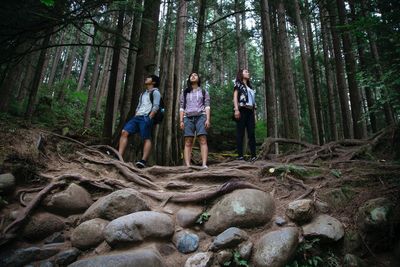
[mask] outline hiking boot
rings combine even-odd
[[[145,160],[141,160],[135,163],[135,164],[137,168],[145,168],[146,166],[146,161]]]
[[[236,157],[236,160],[244,160],[244,157],[243,156],[240,156]]]

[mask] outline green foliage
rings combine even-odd
[[[303,167],[294,165],[292,164],[288,164],[286,165],[282,165],[275,168],[275,172],[281,176],[283,176],[286,174],[293,174],[300,177],[303,177],[308,175],[307,169]]]
[[[313,267],[324,266],[323,261],[321,257],[317,255],[316,247],[320,240],[316,238],[310,241],[306,240],[298,246],[298,248],[296,252],[295,260],[291,263],[285,266],[288,267]]]
[[[340,170],[334,169],[330,171],[331,174],[337,178],[340,178],[342,174]]]
[[[249,267],[249,264],[247,260],[241,258],[240,253],[238,251],[234,251],[233,255],[234,257],[234,262],[235,262],[237,266],[242,266]]]
[[[40,0],[41,2],[42,3],[48,7],[53,7],[54,5],[54,0]]]
[[[203,212],[199,217],[196,222],[198,224],[202,224],[209,220],[210,214],[208,212]]]

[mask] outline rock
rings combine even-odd
[[[78,249],[74,248],[63,251],[59,253],[55,256],[55,261],[58,267],[59,266],[66,266],[75,261],[81,253]]]
[[[4,174],[0,174],[0,193],[5,192],[5,193],[9,192],[14,189],[16,182],[16,180],[13,174],[11,173],[6,173]]]
[[[133,266],[142,267],[164,267],[165,265],[161,256],[158,252],[152,249],[137,249],[139,250],[130,251],[122,253],[98,256],[90,258],[80,260],[71,264],[69,267],[125,267]]]
[[[95,248],[94,253],[98,255],[103,255],[109,253],[112,249],[108,244],[106,241],[103,241],[102,243]]]
[[[50,261],[43,261],[41,262],[40,262],[38,266],[41,267],[54,267],[55,265]],[[27,267],[26,265],[25,267]]]
[[[387,228],[390,222],[390,218],[394,205],[388,199],[384,198],[378,198],[367,201],[364,205],[360,207],[356,217],[357,227],[358,225],[359,229],[365,233],[380,230]]]
[[[58,243],[62,243],[66,240],[65,239],[62,232],[58,232],[56,233],[55,233],[50,236],[44,240],[45,245],[46,244]]]
[[[264,235],[258,242],[255,247],[253,255],[253,262],[254,266],[259,267],[280,267],[285,265],[288,261],[294,254],[296,250],[298,243],[298,236],[299,234],[297,228],[293,227],[287,227],[276,231],[270,232]]]
[[[314,202],[314,207],[315,205],[316,211],[318,211],[320,213],[329,213],[330,211],[330,207],[328,203],[321,201],[318,200]]]
[[[23,266],[29,263],[42,260],[47,259],[56,254],[61,250],[61,246],[46,245],[42,247],[32,247],[14,250],[5,251],[0,254],[0,266],[15,267]]]
[[[315,209],[313,201],[309,199],[300,199],[302,200],[297,200],[292,202],[288,204],[288,206],[286,210],[286,215],[293,221],[299,223],[303,223],[308,222],[313,218],[315,211]]]
[[[240,255],[241,258],[247,260],[251,257],[252,247],[253,249],[253,243],[250,241],[246,241],[248,242],[244,242],[238,245],[238,251]]]
[[[322,240],[327,241],[337,241],[341,239],[344,235],[344,229],[342,223],[336,219],[328,215],[322,214],[317,217],[309,224],[303,226],[303,234],[306,238],[309,237],[318,237]]]
[[[285,219],[279,216],[275,218],[275,224],[279,225],[277,226],[282,226],[286,224],[287,222]]]
[[[235,227],[231,227],[226,230],[217,236],[213,242],[210,249],[212,251],[216,251],[220,249],[229,248],[235,247],[236,246],[242,242],[247,240],[248,238],[248,234],[244,231],[240,229]]]
[[[45,198],[43,204],[47,210],[65,216],[69,216],[67,215],[82,213],[93,204],[93,201],[90,194],[82,187],[73,183],[71,183],[66,190],[55,194]]]
[[[216,254],[216,259],[220,266],[226,266],[225,264],[228,262],[232,261],[232,259],[233,255],[231,251],[227,250],[222,250],[217,253]]]
[[[119,190],[112,193],[99,199],[84,213],[82,217],[82,221],[84,221],[96,218],[101,218],[107,220],[113,220],[119,217],[132,213],[145,210],[149,210],[149,207],[145,201],[141,196],[139,192],[133,189],[122,189],[124,190]]]
[[[94,247],[104,241],[103,231],[109,222],[100,218],[96,218],[85,222],[81,224],[76,228],[72,231],[71,238],[71,245],[80,249],[85,249]]]
[[[110,222],[104,230],[104,235],[107,242],[113,245],[119,242],[140,242],[147,238],[169,238],[174,232],[174,225],[172,220],[169,216],[162,213],[151,211],[141,211],[120,217]]]
[[[195,224],[199,216],[202,214],[203,210],[203,209],[199,207],[197,208],[183,208],[178,211],[176,215],[176,220],[179,226],[184,227],[182,228],[187,228]]]
[[[173,237],[173,242],[178,251],[182,253],[190,253],[196,251],[199,245],[199,237],[195,234],[188,231],[181,231],[176,233]]]
[[[344,234],[343,249],[344,253],[351,253],[358,252],[362,246],[362,241],[358,233],[358,231],[354,230],[346,229],[345,236]]]
[[[365,263],[358,257],[352,254],[346,254],[344,257],[343,263],[343,267],[361,267],[365,266]]]
[[[393,228],[395,223],[393,213],[394,204],[386,198],[378,198],[367,201],[364,205],[360,207],[356,215],[356,223],[359,230],[360,234],[369,247],[374,250],[386,250],[390,248],[392,244],[392,237]]]
[[[274,214],[275,210],[275,205],[273,199],[270,194],[259,190],[251,189],[241,189],[243,190],[238,190],[226,195],[212,207],[209,213],[211,218],[204,224],[204,231],[211,235],[215,235],[220,233],[230,227],[254,227],[263,225],[270,221]]]
[[[45,238],[54,233],[60,231],[64,229],[65,225],[62,219],[55,215],[48,213],[41,212],[33,215],[23,230],[23,236],[29,239],[34,240],[39,240]]]
[[[356,193],[354,190],[347,188],[337,188],[330,190],[321,195],[321,198],[327,202],[330,205],[335,208],[339,208],[348,203]]]
[[[213,253],[211,252],[201,252],[189,257],[185,263],[184,267],[209,267],[212,263],[213,257]]]

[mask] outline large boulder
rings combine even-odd
[[[72,263],[69,267],[125,267],[130,267],[134,266],[141,267],[161,267],[165,266],[165,265],[161,256],[158,252],[152,249],[140,249],[126,252],[108,255],[104,255],[85,259]]]
[[[368,201],[362,206],[359,209],[356,215],[356,221],[358,229],[365,242],[373,249],[380,248],[384,250],[388,248],[391,244],[391,232],[393,231],[394,223],[394,212],[393,214],[394,204],[386,198],[377,198]]]
[[[73,214],[77,214],[83,212],[93,204],[93,200],[91,199],[91,195],[82,187],[73,183],[68,186],[68,188],[63,191],[50,196],[46,198],[43,202],[43,204],[48,210],[61,215],[66,216]]]
[[[294,254],[296,250],[298,243],[298,239],[299,233],[296,227],[287,227],[276,231],[270,232],[266,234],[259,240],[254,249],[253,260],[254,266],[259,267],[283,267]]]
[[[101,218],[107,220],[113,220],[119,217],[132,213],[145,210],[150,210],[148,205],[139,192],[133,189],[122,189],[124,190],[119,190],[112,193],[99,199],[84,213],[82,217],[82,221],[84,221],[96,218]]]
[[[303,226],[303,235],[307,238],[318,237],[324,241],[337,241],[341,239],[344,235],[344,229],[342,223],[336,219],[328,215],[323,214],[318,216],[309,224]]]
[[[248,238],[248,234],[244,231],[240,229],[235,227],[231,227],[226,230],[217,236],[214,240],[212,244],[210,250],[215,251],[226,248],[231,248],[236,246],[242,242],[247,240]]]
[[[16,180],[13,174],[9,173],[4,173],[6,174],[0,174],[0,193],[4,192],[8,192],[12,190],[15,186]]]
[[[65,225],[62,219],[56,215],[49,213],[41,212],[33,215],[25,226],[23,230],[23,236],[29,239],[34,240],[40,240],[45,238],[51,235],[56,232],[58,232],[64,229]]]
[[[174,234],[174,235],[172,239],[175,246],[178,250],[179,252],[184,253],[190,253],[196,251],[199,245],[199,238],[196,234],[186,230],[182,231],[180,231]]]
[[[104,235],[107,242],[113,245],[120,242],[140,242],[148,238],[168,238],[172,236],[174,232],[174,224],[171,218],[167,215],[162,213],[151,211],[141,211],[120,217],[110,222],[106,227],[104,231]]]
[[[176,220],[179,226],[186,228],[191,226],[195,224],[198,218],[201,214],[203,211],[203,209],[199,207],[194,208],[190,207],[192,208],[183,208],[178,211],[176,215]]]
[[[202,252],[193,255],[186,260],[184,267],[207,267],[211,266],[213,259],[214,256],[212,252]]]
[[[270,194],[259,190],[251,189],[243,189],[241,190],[237,190],[225,196],[212,207],[209,213],[210,217],[204,226],[204,230],[209,234],[214,235],[218,234],[230,227],[254,227],[266,224],[273,217],[275,210],[275,205],[273,199]]]
[[[104,241],[104,237],[103,232],[105,228],[109,222],[100,218],[96,218],[85,222],[81,224],[76,228],[73,231],[71,235],[71,245],[80,249],[85,249],[97,246]]]
[[[300,199],[302,200],[297,200],[289,203],[287,208],[286,211],[286,215],[293,221],[298,223],[302,223],[309,222],[313,217],[315,213],[315,209],[313,200],[307,199]]]

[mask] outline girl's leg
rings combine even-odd
[[[201,135],[200,137],[199,135],[199,140],[201,153],[202,163],[202,167],[207,166],[208,149],[207,140],[207,136],[205,135]]]
[[[184,153],[184,158],[185,164],[186,166],[190,166],[191,158],[192,149],[193,145],[193,137],[185,137],[184,140],[185,140]]]

